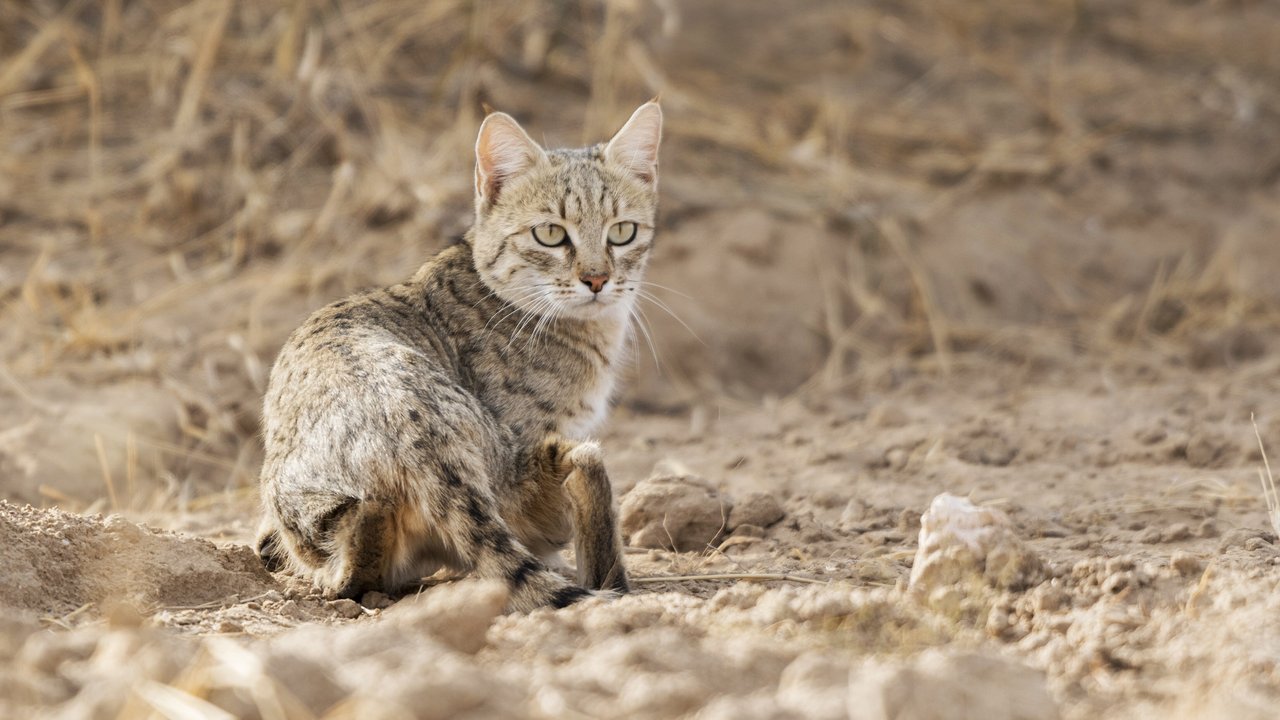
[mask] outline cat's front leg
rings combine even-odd
[[[612,488],[604,466],[602,450],[597,443],[588,441],[579,444],[566,455],[570,468],[564,482],[564,488],[569,499],[573,517],[574,541],[578,583],[587,588],[625,593],[630,589],[624,562],[616,515],[613,505]]]

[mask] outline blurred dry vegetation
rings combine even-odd
[[[288,332],[318,305],[358,289],[397,280],[466,230],[471,210],[471,148],[484,103],[512,113],[549,145],[581,144],[606,138],[638,103],[659,94],[667,113],[660,243],[651,278],[676,290],[665,298],[701,341],[656,307],[649,308],[661,369],[642,347],[623,412],[680,412],[701,399],[757,403],[762,396],[870,391],[909,373],[1050,372],[1084,362],[1205,367],[1249,361],[1273,348],[1280,273],[1280,4],[1267,0],[868,1],[654,0],[507,2],[500,0],[6,0],[0,6],[0,472],[8,498],[84,507],[173,507],[216,492],[250,492],[255,480],[259,399],[272,358]]]

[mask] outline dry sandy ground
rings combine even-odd
[[[0,523],[4,576],[0,602],[14,609],[3,629],[5,715],[39,711],[69,717],[143,716],[148,708],[221,717],[207,702],[240,717],[815,717],[904,718],[1271,717],[1280,693],[1280,556],[1257,487],[1258,455],[1246,411],[1277,389],[1277,364],[1270,361],[1214,372],[1101,366],[1025,379],[962,371],[956,378],[906,377],[859,402],[780,401],[765,409],[706,411],[666,418],[622,412],[605,440],[631,541],[628,558],[638,591],[621,599],[588,601],[566,610],[504,616],[502,588],[469,582],[443,582],[405,599],[326,602],[295,581],[265,574],[243,544],[252,527],[251,509],[230,502],[207,511],[152,516],[153,525],[182,528],[184,535],[141,529],[126,521],[3,506]],[[921,514],[942,490],[972,498],[1007,514],[1017,550],[975,551],[970,573],[955,553],[912,586],[912,567],[938,558],[916,555]],[[661,579],[692,575],[728,575],[719,579]],[[662,516],[661,534],[643,524]]]
[[[1280,91],[1280,4],[1263,0],[996,0],[587,2],[39,0],[0,3],[0,498],[0,717],[478,717],[1229,718],[1272,718],[1280,696],[1280,554],[1257,480],[1262,459],[1249,418],[1280,457]],[[660,239],[650,276],[683,324],[648,306],[655,347],[638,342],[636,370],[603,439],[628,538],[633,595],[523,616],[503,615],[500,588],[440,579],[418,596],[328,603],[291,579],[266,575],[245,547],[254,524],[260,400],[266,371],[286,335],[314,308],[363,287],[399,281],[466,227],[471,211],[471,150],[482,101],[512,113],[553,145],[600,139],[657,92],[665,106]],[[946,491],[999,511],[987,545],[947,544],[935,531],[920,554],[921,515]]]

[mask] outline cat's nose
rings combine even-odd
[[[590,287],[593,293],[599,294],[609,279],[609,275],[604,273],[585,273],[580,275],[580,279],[582,283]]]

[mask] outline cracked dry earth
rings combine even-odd
[[[500,585],[437,578],[415,596],[326,602],[297,581],[264,573],[245,546],[253,525],[252,498],[232,497],[192,513],[147,515],[145,528],[118,517],[90,517],[1,505],[0,715],[59,717],[308,717],[975,718],[1268,718],[1280,697],[1280,557],[1256,481],[1261,459],[1248,417],[1255,412],[1263,438],[1280,438],[1280,418],[1262,404],[1278,390],[1277,362],[1262,360],[1236,367],[1193,370],[1139,361],[1009,373],[964,367],[951,376],[902,372],[868,384],[857,401],[780,400],[753,408],[703,407],[676,417],[620,408],[605,439],[637,591],[614,601],[592,599],[565,610],[507,616]],[[953,528],[942,510],[920,517],[944,491],[976,502]]]

